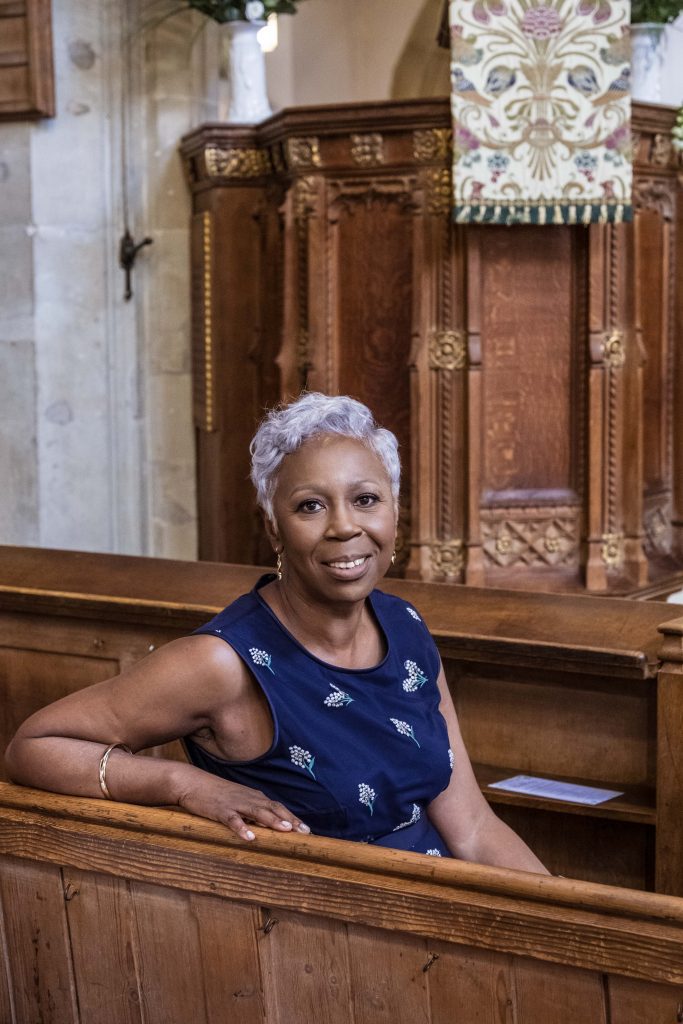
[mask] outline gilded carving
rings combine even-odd
[[[654,165],[662,167],[667,166],[671,160],[672,150],[672,140],[670,134],[657,133],[654,137],[651,152],[651,161]]]
[[[384,144],[382,135],[378,133],[367,134],[367,135],[351,134],[351,156],[354,162],[360,166],[378,166],[384,163]]]
[[[298,178],[294,185],[294,206],[295,218],[300,219],[305,218],[314,212],[317,193],[317,187],[316,178],[311,176]]]
[[[212,230],[211,215],[208,211],[203,214],[202,232],[203,262],[203,306],[204,320],[203,329],[204,351],[204,396],[205,418],[204,427],[207,432],[213,431],[214,427],[213,411],[214,401],[213,360],[212,284]]]
[[[602,536],[601,541],[601,556],[602,560],[608,568],[617,568],[623,561],[623,546],[624,538],[622,534],[616,533],[607,533]]]
[[[286,166],[282,150],[282,144],[277,144],[270,147],[270,156],[273,167],[276,173],[281,174],[286,170]]]
[[[631,132],[631,150],[634,163],[639,160],[639,153],[642,137],[642,133],[633,129]]]
[[[450,156],[452,147],[452,131],[447,129],[414,130],[413,137],[413,155],[415,160],[422,163],[430,163],[447,160]]]
[[[604,361],[610,368],[618,368],[624,365],[625,359],[625,350],[622,332],[615,330],[604,339],[602,347]]]
[[[286,140],[286,157],[289,168],[297,169],[321,166],[320,144],[317,137],[294,137]]]
[[[430,549],[431,567],[434,574],[444,576],[448,579],[460,575],[464,566],[464,548],[462,540],[458,539],[445,542],[438,542],[431,545]]]
[[[204,152],[207,171],[210,177],[219,178],[252,178],[270,174],[271,164],[268,152],[264,150],[252,148],[235,148],[223,149],[219,147],[207,147]]]
[[[427,209],[430,214],[439,215],[449,214],[453,201],[451,170],[447,169],[428,171],[426,178]]]
[[[578,561],[577,517],[568,510],[552,512],[536,509],[528,510],[527,515],[507,509],[489,516],[484,513],[482,519],[482,537],[484,554],[488,561],[505,568],[518,564],[528,566],[539,566],[576,565]]]
[[[431,335],[429,347],[429,366],[433,369],[458,370],[463,369],[466,364],[466,340],[463,332],[458,330],[438,331]]]

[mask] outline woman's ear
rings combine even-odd
[[[275,553],[281,552],[283,546],[280,537],[276,522],[264,512],[263,516],[266,533]]]

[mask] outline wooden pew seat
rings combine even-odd
[[[683,895],[683,793],[678,780],[683,776],[683,624],[676,606],[392,580],[386,580],[385,589],[417,605],[439,647],[468,748],[482,789],[499,814],[523,835],[553,872],[585,880]],[[187,633],[252,586],[263,570],[250,566],[179,562],[121,556],[0,547],[0,746],[2,750],[23,718],[50,701],[122,670],[160,645]],[[491,790],[491,783],[520,772],[621,790],[624,795],[594,807]],[[178,744],[149,753],[182,757]]]
[[[517,1021],[523,1024],[674,1024],[683,1002],[683,900],[318,838],[284,835],[258,829],[256,843],[246,845],[221,826],[180,812],[66,797],[0,784],[0,889],[4,969],[0,974],[0,1019],[15,1024],[38,1020],[64,1024],[181,1024],[237,1021],[241,1024],[287,1024],[309,1020],[321,1024],[478,1024],[483,1021]]]

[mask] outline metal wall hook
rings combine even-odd
[[[432,966],[439,958],[439,954],[430,953],[428,960],[422,968],[422,972],[427,972]]]
[[[121,239],[119,249],[119,263],[125,274],[125,283],[124,300],[127,301],[133,296],[131,281],[131,274],[138,252],[145,246],[153,244],[153,239],[147,236],[140,242],[136,244],[130,232],[127,228]]]

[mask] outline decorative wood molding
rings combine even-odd
[[[444,370],[462,370],[466,364],[467,347],[464,332],[459,330],[435,331],[430,338],[429,351],[429,365],[431,369]]]
[[[601,542],[601,558],[605,565],[609,569],[616,569],[622,565],[624,560],[624,536],[620,533],[608,533],[602,535]]]
[[[268,151],[256,148],[230,148],[224,149],[214,146],[209,146],[205,151],[206,170],[209,176],[215,179],[245,179],[263,177],[268,175],[272,168]]]
[[[542,509],[501,509],[481,511],[481,520],[483,548],[487,560],[500,567],[507,568],[515,565],[536,566],[578,566],[579,543],[578,528],[579,515],[575,508]]]
[[[285,156],[287,165],[290,169],[297,170],[309,168],[317,168],[321,166],[320,144],[317,137],[312,136],[303,138],[296,137],[287,139],[285,145]]]
[[[384,163],[384,143],[383,136],[377,132],[367,135],[352,134],[350,140],[351,146],[350,151],[352,160],[359,166],[366,167],[378,166]]]
[[[413,134],[413,158],[420,163],[432,163],[449,161],[452,154],[452,130],[443,128],[439,129],[416,130]]]
[[[666,179],[656,178],[639,178],[634,181],[633,190],[633,205],[635,211],[650,210],[658,213],[667,221],[673,220],[676,202],[676,195],[675,184]]]
[[[425,178],[427,208],[428,212],[435,216],[450,215],[453,202],[452,183],[452,175],[449,169],[428,171]]]
[[[464,545],[460,538],[447,541],[439,541],[431,545],[430,549],[431,567],[435,577],[443,577],[447,580],[460,576],[464,567],[465,562]]]
[[[602,347],[604,362],[612,369],[617,369],[623,367],[625,360],[625,350],[623,333],[618,330],[613,330],[605,339]]]

